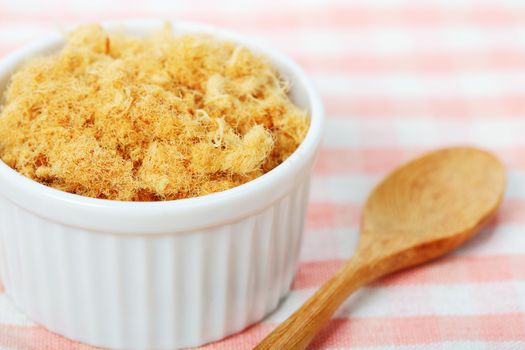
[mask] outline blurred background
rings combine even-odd
[[[351,255],[357,241],[360,209],[370,188],[392,167],[425,150],[449,144],[474,144],[491,150],[500,156],[509,168],[509,190],[496,228],[483,234],[451,258],[377,284],[366,291],[369,299],[356,305],[347,304],[312,347],[318,349],[357,347],[421,344],[415,348],[498,349],[525,349],[525,277],[523,273],[525,244],[522,238],[525,222],[525,3],[520,0],[348,0],[168,1],[110,0],[0,0],[0,57],[30,41],[51,31],[107,19],[154,18],[202,21],[244,33],[279,49],[301,64],[316,84],[324,100],[327,116],[326,136],[312,183],[311,202],[298,275],[291,294],[278,311],[260,325],[211,348],[247,349],[288,315]],[[10,349],[43,349],[37,345],[65,342],[64,348],[74,348],[71,344],[53,337],[29,322],[0,296],[0,345]]]

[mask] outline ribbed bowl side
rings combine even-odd
[[[260,212],[235,222],[194,232],[163,235],[130,236],[88,231],[59,224],[39,217],[0,197],[0,276],[10,297],[31,318],[51,330],[76,340],[94,345],[118,349],[169,349],[201,345],[233,334],[260,320],[277,306],[280,300],[289,290],[295,273],[308,196],[309,180],[305,180],[288,194]]]

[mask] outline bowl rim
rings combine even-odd
[[[275,168],[255,179],[230,189],[202,196],[174,200],[150,202],[119,201],[87,197],[62,191],[42,184],[20,174],[0,160],[0,194],[17,205],[42,217],[68,225],[86,228],[90,230],[117,233],[162,233],[185,232],[236,220],[266,207],[287,193],[282,187],[292,187],[299,184],[294,182],[302,172],[309,171],[319,147],[324,125],[324,111],[321,99],[314,85],[302,69],[286,55],[264,45],[253,39],[229,30],[202,23],[186,21],[149,19],[145,20],[133,20],[103,21],[99,23],[109,31],[122,28],[126,33],[142,35],[149,33],[169,23],[175,32],[208,34],[220,40],[228,40],[269,57],[279,70],[284,69],[292,76],[294,83],[302,86],[306,93],[309,106],[310,124],[306,137],[296,150],[283,162]],[[64,41],[64,34],[56,32],[16,50],[0,60],[0,79],[9,80],[12,73],[26,59],[44,51],[61,47]],[[171,226],[164,223],[154,224],[155,220],[165,221],[168,216],[177,216],[179,223]],[[110,217],[131,220],[121,228],[108,226],[109,222],[118,223]],[[187,215],[195,219],[200,215],[211,215],[203,219],[199,224],[182,218]],[[223,212],[229,211],[230,215],[212,215],[213,208]],[[145,220],[151,224],[140,224],[139,219]],[[91,220],[101,220],[107,222],[97,224]],[[64,210],[60,214],[53,210]],[[260,202],[253,203],[259,196]],[[231,210],[224,210],[226,205]],[[78,216],[91,216],[84,218]]]

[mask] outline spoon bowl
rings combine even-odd
[[[363,213],[360,242],[356,253],[346,264],[290,317],[278,327],[254,349],[260,350],[279,349],[304,349],[340,305],[358,288],[376,279],[396,271],[423,263],[443,255],[460,245],[479,231],[494,217],[501,203],[505,187],[505,169],[499,160],[488,152],[469,147],[454,147],[431,152],[400,167],[387,176],[370,194]]]
[[[464,147],[439,150],[418,158],[395,170],[382,181],[372,192],[367,200],[363,214],[360,243],[358,253],[368,260],[381,258],[408,250],[417,249],[422,261],[444,254],[478,232],[481,227],[493,217],[502,199],[505,185],[505,170],[501,163],[490,153],[473,148]],[[407,263],[413,263],[416,257],[412,255]]]

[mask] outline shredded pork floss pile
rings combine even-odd
[[[295,106],[287,95],[287,85],[267,60],[241,47],[205,36],[174,35],[169,27],[147,38],[139,38],[105,32],[98,24],[79,28],[70,34],[66,45],[57,55],[32,59],[13,75],[0,114],[0,156],[4,162],[25,176],[57,189],[90,197],[129,201],[169,200],[198,196],[231,188],[256,178],[276,167],[296,149],[305,136],[309,122],[306,113]]]

